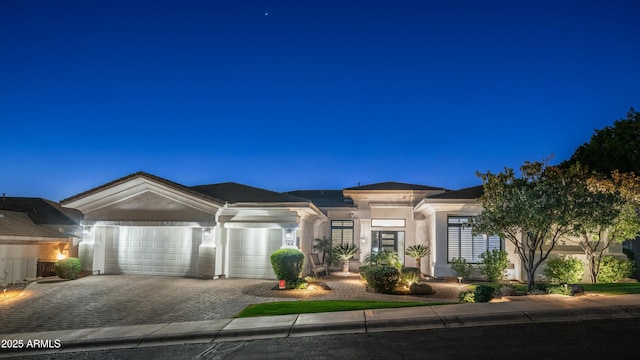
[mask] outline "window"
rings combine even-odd
[[[448,243],[448,253],[447,258],[449,262],[454,258],[462,258],[471,263],[480,263],[479,255],[488,250],[501,249],[501,239],[495,235],[488,236],[484,234],[478,235],[472,235],[471,217],[451,216],[448,219],[448,231],[447,235]]]
[[[333,245],[354,244],[354,220],[331,220],[331,237]]]

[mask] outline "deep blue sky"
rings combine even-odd
[[[187,185],[234,181],[278,191],[302,189],[341,188],[382,181],[401,181],[456,189],[481,184],[474,171],[499,170],[555,155],[554,164],[568,158],[594,131],[622,118],[630,107],[640,108],[640,29],[638,1],[286,1],[52,1],[6,0],[0,2],[0,191],[10,196],[35,196],[59,200],[136,171],[144,171]]]

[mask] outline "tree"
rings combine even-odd
[[[576,241],[585,253],[589,275],[592,283],[597,283],[601,263],[605,252],[614,243],[619,243],[640,236],[640,218],[638,214],[640,207],[640,178],[633,174],[624,174],[614,171],[610,178],[594,174],[587,175],[578,163],[569,169],[576,180],[573,189],[575,198],[573,216],[572,233],[577,239]]]
[[[640,175],[640,114],[631,108],[627,114],[626,119],[616,120],[613,125],[595,131],[589,142],[584,144],[577,148],[571,158],[567,161],[563,162],[560,166],[564,168],[568,168],[572,165],[578,163],[588,166],[589,169],[608,176],[615,170],[625,173],[634,172]]]
[[[431,250],[429,246],[428,245],[417,244],[415,245],[409,246],[405,252],[405,255],[407,255],[415,259],[416,264],[416,268],[418,268],[421,272],[421,258],[422,258],[430,254]]]
[[[480,199],[483,210],[474,220],[473,230],[474,234],[496,234],[513,244],[526,272],[528,290],[532,291],[534,284],[534,275],[537,269],[547,258],[561,237],[569,232],[568,211],[572,199],[566,196],[566,180],[557,168],[546,166],[546,162],[526,162],[520,167],[521,176],[517,177],[513,169],[508,168],[497,174],[489,172],[476,174],[482,179],[484,192]]]

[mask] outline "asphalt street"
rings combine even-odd
[[[161,346],[142,348],[75,352],[22,357],[26,359],[241,359],[426,359],[432,360],[445,359],[595,359],[638,358],[640,350],[637,346],[637,340],[640,335],[640,322],[636,319],[610,319],[567,322],[534,323],[494,326],[487,326],[373,333],[296,337],[186,345]]]

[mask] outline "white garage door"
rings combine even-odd
[[[270,255],[275,251],[281,248],[282,244],[282,229],[233,229],[230,231],[229,246],[229,277],[257,278],[276,279],[270,261]]]
[[[192,232],[191,228],[167,227],[121,227],[117,235],[112,238],[107,238],[106,247],[105,267],[106,273],[114,273],[181,276],[195,274],[197,270],[197,258],[198,244],[194,244],[192,237]]]

